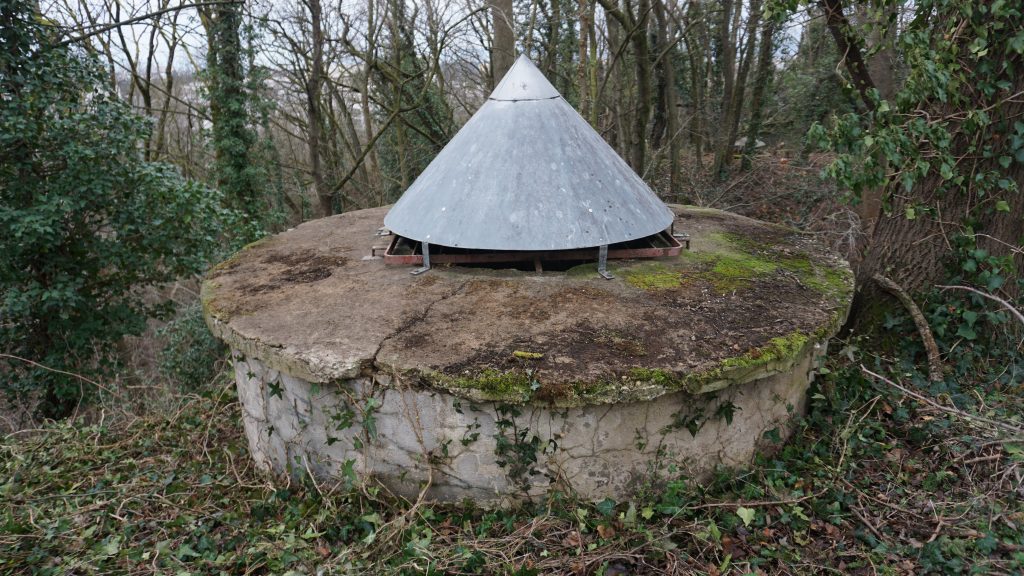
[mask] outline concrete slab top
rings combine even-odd
[[[616,280],[601,279],[592,263],[561,272],[528,272],[439,266],[420,276],[409,275],[411,268],[362,259],[383,239],[374,237],[388,207],[363,210],[311,221],[249,246],[209,272],[202,288],[204,312],[212,332],[237,350],[258,358],[270,367],[313,382],[328,383],[364,375],[383,375],[391,381],[440,388],[470,400],[552,404],[566,406],[651,399],[671,391],[707,392],[787,370],[797,358],[835,333],[846,316],[852,292],[852,273],[844,261],[796,231],[716,210],[675,206],[675,230],[691,234],[691,249],[678,257],[608,262]]]

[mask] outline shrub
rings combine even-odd
[[[222,208],[219,192],[182,178],[171,165],[143,161],[142,149],[150,128],[148,121],[133,114],[109,87],[102,66],[92,57],[60,44],[52,27],[36,14],[35,4],[24,0],[0,0],[0,137],[0,243],[0,348],[9,354],[2,387],[12,394],[39,394],[41,415],[52,417],[66,416],[82,398],[82,380],[9,357],[16,356],[60,371],[99,374],[112,365],[112,348],[123,336],[143,332],[148,317],[166,315],[171,309],[167,303],[146,300],[142,289],[201,271],[220,246],[225,221],[234,215]]]

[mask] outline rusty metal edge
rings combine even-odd
[[[598,251],[596,247],[591,249],[582,249],[543,251],[490,251],[478,253],[458,254],[445,254],[431,253],[431,264],[478,264],[516,262],[582,260],[596,260]],[[667,232],[663,231],[656,235],[671,245],[664,247],[634,248],[616,248],[609,246],[608,259],[654,258],[680,255],[684,245],[676,238]],[[388,265],[423,265],[423,254],[400,255],[392,253],[401,238],[395,234],[384,255],[384,262]]]

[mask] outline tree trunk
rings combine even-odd
[[[883,31],[880,26],[874,26],[870,37],[872,48],[878,50],[867,60],[867,71],[872,84],[879,92],[879,96],[884,100],[892,100],[897,92],[893,72],[893,66],[895,58],[891,44],[891,32],[883,37]],[[861,221],[861,228],[864,233],[864,238],[870,237],[878,220],[882,213],[884,188],[879,187],[865,190],[861,193],[861,202],[854,207]],[[864,18],[870,18],[870,10],[865,10]]]
[[[251,151],[256,138],[249,125],[249,110],[242,56],[243,50],[240,33],[242,21],[241,4],[218,4],[200,9],[201,20],[207,33],[208,54],[207,58],[210,75],[210,113],[213,127],[214,167],[217,183],[233,206],[261,220],[262,216],[256,203],[259,187],[251,159]]]
[[[774,70],[774,65],[772,61],[775,21],[767,21],[762,31],[757,68],[751,101],[751,112],[747,135],[747,140],[743,155],[742,166],[743,170],[749,170],[751,166],[751,159],[756,149],[756,144],[761,129],[763,110],[766,98],[765,98]]]
[[[616,21],[628,36],[621,41],[630,43],[633,49],[636,93],[635,116],[632,120],[633,129],[631,133],[628,159],[633,169],[639,173],[644,171],[647,129],[652,107],[651,78],[651,67],[648,37],[647,33],[648,17],[651,8],[650,0],[639,0],[637,7],[637,15],[632,13],[630,4],[626,3],[623,10],[611,0],[598,0],[608,16]],[[611,40],[611,34],[609,29],[610,47],[617,47]]]
[[[669,34],[670,24],[666,7],[663,0],[656,0],[655,9],[655,16],[658,23],[659,66],[661,70],[660,93],[664,104],[665,128],[668,140],[669,170],[669,179],[667,197],[676,199],[681,181],[680,167],[679,124],[676,90],[675,69],[676,42],[678,43],[680,31]]]
[[[655,63],[656,91],[654,97],[653,115],[650,136],[652,150],[657,150],[661,148],[668,129],[668,95],[670,86],[668,74],[668,70],[672,65],[671,60],[666,57],[660,57]],[[657,56],[668,48],[668,20],[662,0],[654,0],[653,9],[655,20],[655,30],[653,36],[652,51]]]
[[[576,77],[576,85],[579,96],[579,114],[586,119],[589,115],[589,107],[591,104],[588,99],[589,89],[587,74],[588,62],[588,32],[589,26],[588,19],[589,15],[588,0],[579,0],[578,17],[580,21],[580,32],[578,40],[578,49]]]
[[[376,0],[367,0],[367,44],[364,62],[359,76],[360,88],[360,107],[363,126],[363,141],[368,142],[375,134],[370,104],[370,76],[377,50],[378,25],[376,21]],[[380,166],[375,145],[366,153],[367,176],[367,183],[371,191],[378,195],[378,206],[386,203],[384,187],[381,182]]]
[[[827,26],[835,41],[839,54],[843,56],[843,61],[865,106],[869,110],[874,110],[875,105],[868,92],[875,87],[863,57],[863,41],[854,33],[850,24],[844,13],[844,8],[842,0],[819,0],[818,4],[825,14]]]
[[[589,56],[588,61],[590,114],[589,119],[591,126],[597,128],[598,124],[598,113],[599,101],[598,90],[598,59],[596,25],[596,1],[590,0],[589,5],[588,25],[586,32],[588,39]]]
[[[515,39],[513,26],[514,18],[512,0],[488,0],[492,15],[493,37],[491,56],[491,88],[493,89],[511,67],[515,60]]]
[[[561,4],[562,0],[551,0],[551,4],[552,12],[548,21],[547,45],[545,47],[545,57],[541,68],[554,85],[558,88],[559,78],[557,73],[558,51],[560,36],[561,12]]]
[[[908,191],[893,177],[883,191],[888,209],[882,213],[868,236],[864,257],[857,267],[857,294],[854,305],[854,322],[862,327],[875,328],[868,323],[878,319],[861,315],[866,303],[879,299],[879,289],[871,279],[877,275],[888,277],[910,294],[928,291],[946,279],[949,272],[945,267],[953,261],[955,236],[974,234],[973,241],[990,254],[1001,256],[1014,255],[1016,269],[1024,265],[1019,247],[1024,240],[1024,205],[1017,190],[1024,188],[1024,164],[1007,156],[978,154],[978,142],[982,137],[993,143],[1006,135],[999,132],[1024,115],[1024,103],[1011,96],[1024,92],[1024,77],[1012,72],[1024,62],[1002,38],[990,38],[992,54],[987,57],[1004,65],[994,73],[983,60],[976,69],[965,70],[965,83],[949,90],[959,90],[944,102],[923,96],[913,105],[902,103],[916,114],[942,124],[952,138],[948,150],[951,157],[958,160],[953,175],[965,176],[963,183],[952,184],[934,167],[916,180]],[[861,51],[862,42],[850,29],[838,0],[823,0],[819,3],[830,12],[826,21],[837,43],[849,49],[845,64],[867,108],[874,108],[873,100],[868,91],[875,87]],[[952,29],[962,25],[963,12],[951,11],[932,15],[937,21],[951,18],[954,22],[925,22],[934,29]],[[984,133],[971,123],[969,110],[985,110],[989,116]],[[976,89],[975,83],[994,83],[997,78],[1007,86],[989,93]],[[956,38],[961,52],[966,52],[971,35]],[[1006,183],[985,183],[980,175],[994,175]],[[918,142],[921,153],[927,156],[930,142]],[[950,39],[947,35],[931,41],[942,44]],[[1011,282],[1002,288],[1012,293],[1016,290]],[[977,29],[985,25],[976,21],[971,24]],[[1004,27],[1000,33],[1007,34],[1012,29]],[[901,93],[901,99],[914,93]]]
[[[745,54],[742,59],[738,73],[736,85],[732,100],[731,124],[729,126],[728,142],[734,147],[738,136],[739,126],[742,116],[745,100],[746,84],[751,64],[754,57],[755,42],[761,14],[761,0],[751,0],[749,10],[746,32]],[[725,159],[726,167],[730,164],[734,155],[732,149]]]
[[[321,110],[321,95],[324,75],[323,48],[324,39],[322,27],[322,13],[320,0],[306,0],[306,6],[309,11],[311,23],[311,53],[310,70],[306,88],[308,127],[308,136],[307,141],[314,195],[318,199],[321,218],[333,214],[333,195],[325,184],[322,166],[321,149],[323,122]]]
[[[691,34],[687,37],[687,55],[689,59],[691,78],[692,112],[689,131],[697,166],[703,168],[704,141],[703,137],[704,99],[704,91],[706,80],[705,54],[707,53],[706,36],[702,6],[699,0],[696,0],[690,4],[687,15],[688,28],[692,30]]]
[[[650,0],[638,0],[638,16],[634,25],[633,42],[635,53],[637,76],[637,117],[634,122],[634,137],[632,159],[633,169],[639,173],[643,173],[645,169],[646,141],[652,106],[651,69],[648,36],[646,31],[650,9]]]
[[[734,91],[735,71],[735,48],[730,31],[730,25],[733,14],[734,0],[723,0],[718,42],[719,56],[719,66],[721,73],[723,89],[720,117],[720,127],[725,129],[719,131],[712,172],[718,178],[723,178],[728,154],[732,153],[733,143],[728,141],[728,128],[731,124],[732,104]]]

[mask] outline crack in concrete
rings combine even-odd
[[[461,293],[466,287],[471,280],[465,280],[448,293],[431,302],[418,314],[414,315],[405,321],[381,340],[367,365],[375,370],[383,371],[387,368],[378,364],[378,357],[385,344],[403,332],[411,328],[418,323],[425,321],[435,306]]]

